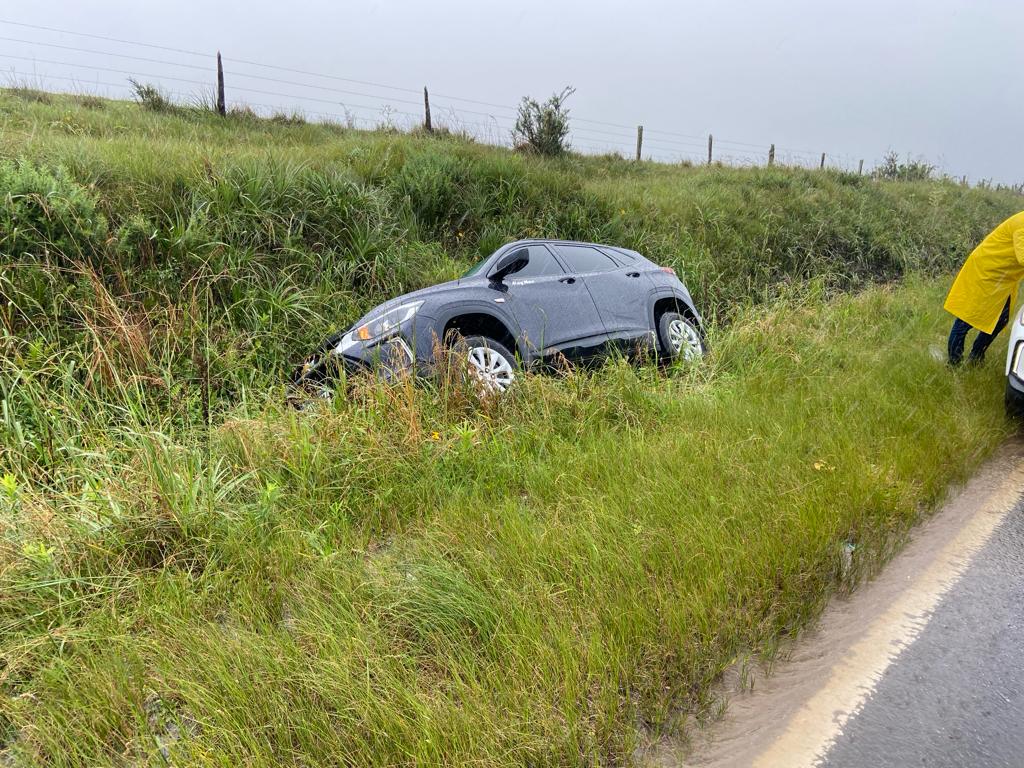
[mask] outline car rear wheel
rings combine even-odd
[[[681,359],[688,361],[697,360],[704,356],[706,351],[703,339],[700,332],[692,322],[681,314],[671,311],[666,311],[660,316],[658,324],[658,334],[663,354],[671,360]]]
[[[515,355],[499,342],[484,336],[468,336],[461,339],[455,347],[456,353],[466,365],[467,372],[480,393],[486,395],[504,393],[514,383],[517,372]]]

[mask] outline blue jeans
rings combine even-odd
[[[1008,324],[1011,300],[1008,298],[1003,310],[991,334],[979,332],[974,342],[968,359],[969,363],[980,363],[984,360],[985,352],[999,333]],[[950,365],[957,366],[962,362],[963,354],[967,333],[973,327],[957,317],[953,323],[948,342],[948,355]]]

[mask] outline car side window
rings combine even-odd
[[[564,275],[564,270],[545,246],[530,246],[524,249],[529,251],[529,263],[522,269],[509,277],[514,280],[525,278]]]
[[[555,245],[554,248],[572,273],[588,273],[609,271],[618,268],[618,264],[609,257],[595,248],[587,246],[569,245]]]
[[[630,252],[615,248],[602,248],[602,252],[609,256],[618,263],[623,265],[635,262],[636,258],[635,255],[631,254]]]

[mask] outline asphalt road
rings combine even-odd
[[[1024,509],[1019,501],[968,565],[959,580],[941,600],[919,637],[890,665],[859,712],[850,718],[820,764],[825,768],[876,768],[920,766],[959,768],[963,766],[1019,768],[1024,765]]]

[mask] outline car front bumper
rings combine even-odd
[[[1024,398],[1024,379],[1021,378],[1016,374],[1012,372],[1007,376],[1007,382],[1008,390],[1011,389],[1020,395],[1021,398]]]
[[[1007,351],[1005,400],[1007,412],[1011,415],[1017,417],[1024,416],[1024,306],[1015,317],[1010,326],[1010,337]]]
[[[331,351],[332,357],[340,360],[346,373],[372,371],[385,380],[391,380],[410,373],[415,373],[418,367],[415,355],[408,341],[400,335],[396,335],[372,344],[357,342],[349,345],[342,351],[337,347]]]
[[[354,328],[339,336],[335,336],[327,340],[316,354],[296,372],[293,382],[319,383],[342,374],[371,372],[385,380],[392,380],[407,375],[422,375],[431,367],[433,344],[417,345],[414,339],[428,337],[433,327],[433,319],[422,315],[399,327],[394,334],[383,339],[361,340],[356,337]]]

